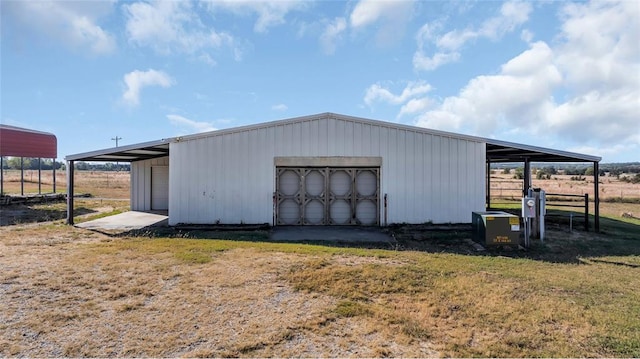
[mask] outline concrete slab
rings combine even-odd
[[[321,242],[360,243],[392,244],[396,243],[395,239],[391,236],[383,232],[381,228],[375,227],[335,226],[280,226],[272,228],[270,239],[274,241],[287,242],[295,242],[308,241]]]
[[[168,225],[168,216],[166,215],[156,213],[132,211],[128,211],[123,213],[77,224],[76,227],[90,229],[113,230],[131,230],[154,226],[164,226]]]

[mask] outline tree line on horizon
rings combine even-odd
[[[51,170],[55,167],[56,170],[66,170],[66,163],[59,161],[54,161],[51,159],[40,159],[40,163],[38,163],[38,158],[22,158],[22,166],[20,157],[3,157],[2,166],[2,170],[20,170],[21,166],[25,170]],[[95,163],[79,161],[74,163],[75,170],[84,171],[130,171],[130,164],[127,162],[122,163],[106,162],[107,163],[99,162]]]
[[[536,166],[537,163],[532,163],[531,167],[535,174],[541,173],[545,174],[554,175],[561,171],[565,174],[570,175],[593,175],[593,167],[591,164],[559,163],[546,164],[545,166]],[[127,162],[120,163],[108,162],[91,162],[77,161],[75,164],[75,170],[104,171],[130,171],[130,164]],[[640,173],[640,162],[630,162],[626,163],[601,163],[599,167],[600,176],[602,176],[608,173],[612,176],[618,176],[625,173],[637,174]],[[26,170],[36,170],[40,167],[43,170],[49,170],[53,169],[54,163],[53,159],[40,159],[40,165],[37,158],[31,158],[23,157],[23,168]],[[502,163],[490,165],[492,170],[501,170],[505,173],[509,173],[512,169],[519,173],[523,171],[523,167],[518,163]],[[21,168],[20,157],[3,157],[2,166],[2,170]],[[55,165],[56,170],[66,170],[66,163],[59,161],[55,161]]]

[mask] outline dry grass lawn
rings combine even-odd
[[[624,255],[583,258],[580,264],[516,258],[350,248],[229,240],[120,237],[65,226],[58,222],[7,226],[0,229],[0,298],[0,356],[59,357],[151,356],[156,357],[292,357],[390,357],[474,356],[493,357],[627,357],[640,355],[640,264],[639,237],[627,239],[634,247]],[[568,234],[558,231],[551,231],[552,238]]]
[[[373,318],[357,318],[339,313],[340,300],[328,294],[299,292],[288,279],[292,268],[303,266],[311,258],[291,250],[283,252],[269,248],[255,248],[245,243],[184,240],[113,239],[103,234],[57,225],[27,225],[1,229],[0,234],[0,294],[3,306],[0,316],[0,356],[59,357],[152,356],[156,357],[265,356],[431,356],[435,354],[428,343],[400,333],[394,333]],[[357,267],[363,263],[386,264],[384,259],[349,257],[348,265]]]

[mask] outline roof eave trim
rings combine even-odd
[[[134,144],[130,145],[122,146],[99,150],[88,152],[69,155],[65,157],[65,161],[80,161],[84,160],[91,161],[99,161],[97,160],[93,159],[99,156],[103,156],[115,153],[119,153],[127,151],[168,144],[173,141],[171,138],[154,141]],[[104,161],[106,160],[99,160]]]
[[[573,161],[578,162],[600,162],[602,158],[598,156],[589,155],[566,151],[552,149],[510,142],[492,139],[487,138],[485,143],[499,146],[516,148],[522,150],[545,153],[553,156],[564,157]]]

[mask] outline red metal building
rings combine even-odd
[[[50,133],[38,131],[6,125],[0,125],[0,156],[26,157],[37,158],[49,158],[53,159],[57,158],[57,140],[56,136]]]
[[[53,192],[56,193],[55,176],[55,160],[57,157],[57,140],[56,136],[50,133],[38,131],[7,125],[0,125],[0,195],[4,195],[4,179],[2,175],[4,172],[2,169],[5,156],[33,158],[45,158],[54,160],[53,175]],[[24,195],[24,183],[23,172],[21,168],[21,194]],[[40,170],[38,170],[38,180],[39,186],[38,192],[41,193],[41,179]]]

